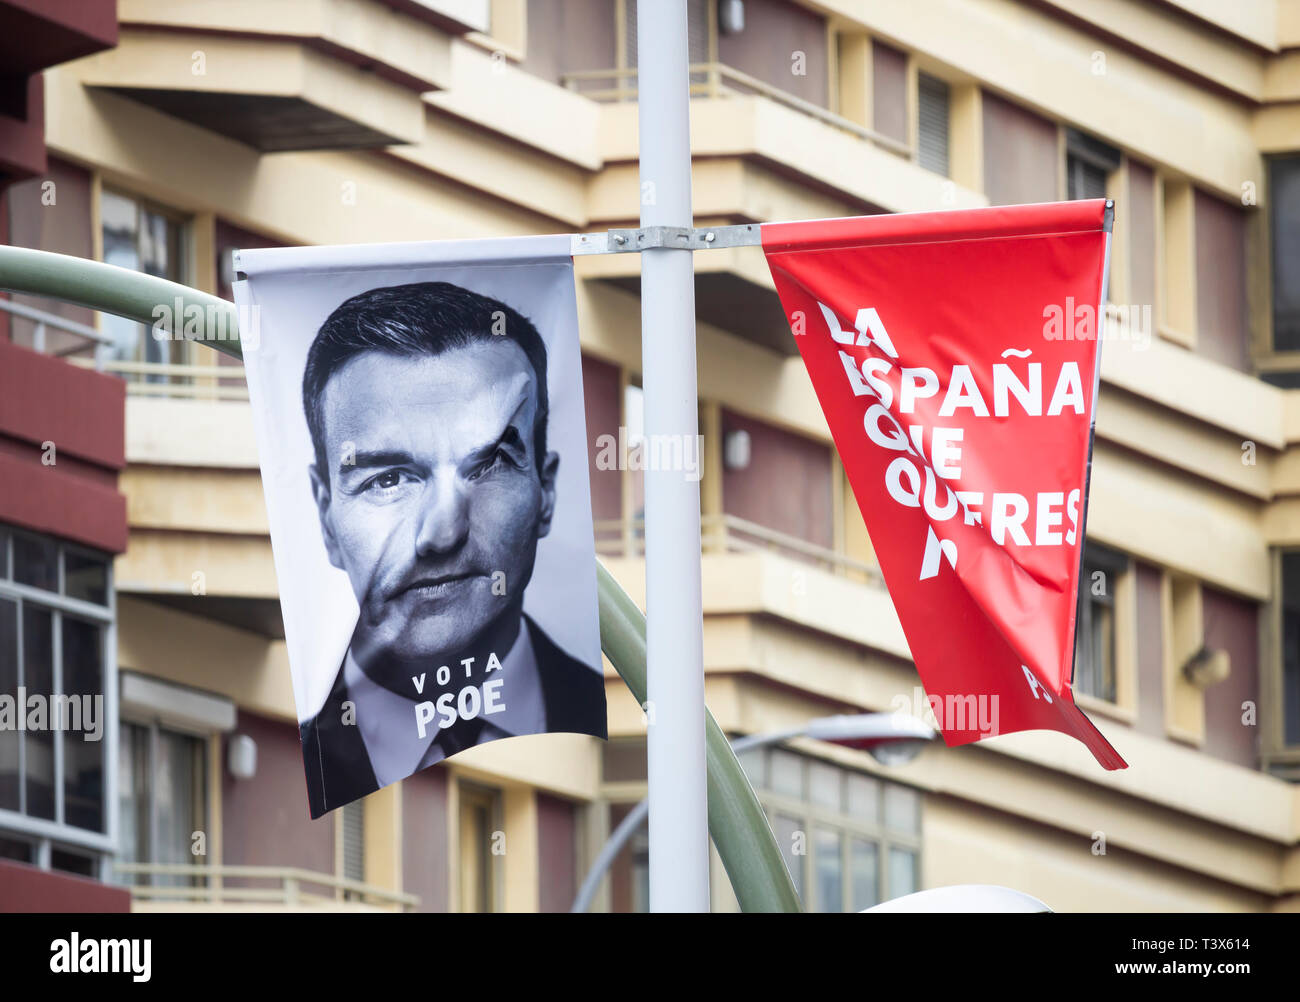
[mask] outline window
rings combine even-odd
[[[920,889],[921,794],[915,789],[776,747],[753,749],[740,757],[767,815],[797,891],[809,911],[855,912]]]
[[[1281,553],[1281,687],[1282,701],[1281,740],[1284,747],[1300,747],[1300,551]]]
[[[347,804],[341,809],[342,876],[346,879],[361,882],[365,881],[365,845],[364,800],[358,800]],[[360,899],[360,895],[353,891],[344,891],[344,900]]]
[[[1300,351],[1300,227],[1295,223],[1300,217],[1300,156],[1270,158],[1269,165],[1269,205],[1271,238],[1273,347],[1276,351]]]
[[[186,282],[185,226],[162,210],[122,194],[105,190],[101,199],[101,222],[103,259],[106,263],[177,282]],[[159,340],[141,324],[121,317],[102,314],[102,329],[114,339],[109,356],[113,361],[129,363],[176,363],[181,361],[183,342],[175,339]],[[165,375],[152,373],[145,376],[148,381],[165,381]],[[127,379],[135,377],[137,373],[126,372]]]
[[[1066,132],[1067,161],[1066,166],[1067,198],[1071,200],[1106,198],[1109,175],[1119,167],[1121,158],[1119,150],[1091,137],[1069,128]]]
[[[1127,570],[1127,558],[1120,554],[1086,541],[1081,569],[1076,620],[1073,684],[1073,692],[1114,703],[1117,699],[1116,668],[1116,607],[1115,594],[1118,577]]]
[[[494,912],[500,910],[501,882],[499,868],[500,853],[497,848],[497,832],[501,830],[502,807],[499,791],[463,782],[459,785],[460,912]]]
[[[709,0],[687,0],[688,62],[692,66],[710,62],[711,25],[708,18]],[[624,10],[624,34],[623,43],[624,66],[635,69],[638,65],[637,0],[623,0]],[[707,76],[702,73],[692,73],[690,79],[692,84],[703,84]],[[635,89],[630,97],[635,100]],[[634,87],[636,81],[628,81]]]
[[[918,76],[918,104],[917,159],[920,166],[945,176],[949,175],[949,135],[950,87],[945,81],[921,72]]]
[[[202,862],[193,855],[193,833],[206,830],[207,744],[204,738],[162,727],[157,723],[123,721],[120,726],[118,766],[119,838],[118,858],[120,863],[187,864]],[[133,883],[179,886],[194,882],[192,877],[154,873]]]
[[[7,526],[0,528],[0,722],[0,836],[30,843],[32,860],[43,865],[58,861],[74,863],[77,870],[97,864],[97,854],[107,853],[106,737],[115,703],[108,687],[112,672],[106,633],[112,621],[110,556]],[[59,836],[91,852],[73,860],[65,847],[53,847],[47,836],[50,822],[63,829]]]

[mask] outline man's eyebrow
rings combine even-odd
[[[412,455],[404,451],[381,451],[356,452],[352,462],[345,460],[341,461],[339,467],[339,474],[343,476],[349,469],[358,468],[373,468],[406,465],[413,463]]]

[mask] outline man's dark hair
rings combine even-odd
[[[515,342],[524,351],[536,375],[538,408],[534,423],[534,449],[539,472],[545,460],[548,411],[546,347],[533,323],[504,303],[446,282],[426,282],[373,289],[350,298],[334,310],[320,328],[309,350],[303,381],[303,406],[313,443],[319,474],[328,482],[329,474],[321,409],[322,398],[330,377],[356,356],[372,351],[412,357],[433,356],[480,341],[487,342],[502,338]]]

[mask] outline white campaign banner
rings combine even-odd
[[[248,250],[236,253],[235,299],[254,336],[245,338],[245,360],[313,819],[473,745],[513,736],[562,731],[606,736],[580,352],[569,236],[470,241]]]

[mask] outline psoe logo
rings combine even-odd
[[[56,939],[51,942],[50,970],[54,973],[130,973],[134,982],[148,982],[151,976],[151,939],[81,939],[80,933],[73,931],[68,939]]]

